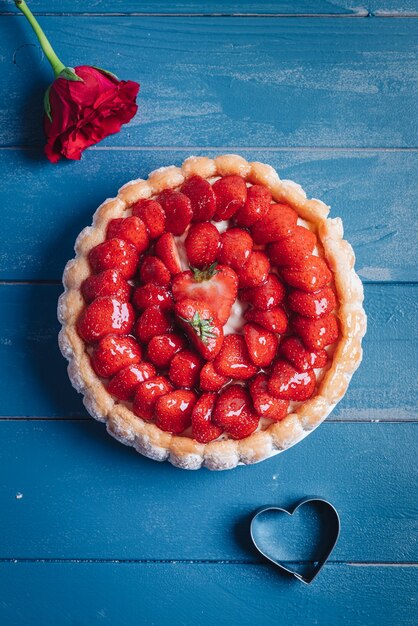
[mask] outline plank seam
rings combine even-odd
[[[91,146],[88,151],[130,151],[147,152],[164,151],[174,152],[179,151],[183,152],[196,151],[200,152],[205,151],[219,151],[234,150],[278,152],[300,152],[305,151],[320,152],[320,151],[349,152],[418,152],[418,147],[389,147],[382,146],[378,147],[328,146],[256,146]],[[0,151],[43,151],[43,145],[28,146],[22,145],[23,146],[0,146]]]
[[[166,564],[176,565],[180,564],[193,565],[255,565],[271,566],[272,565],[262,560],[229,560],[207,559],[128,559],[72,558],[9,558],[0,558],[0,564],[5,563],[30,563],[63,564],[79,563],[92,564]],[[414,561],[358,561],[336,560],[328,560],[326,565],[346,565],[362,567],[418,567],[418,562]],[[313,564],[313,561],[299,560],[283,560],[282,562],[288,564]]]
[[[224,13],[220,12],[204,13],[166,13],[144,12],[61,12],[57,13],[51,12],[34,11],[33,14],[40,17],[53,17],[57,18],[74,17],[86,18],[95,17],[103,18],[112,17],[140,17],[185,18],[254,18],[302,19],[357,19],[372,18],[383,19],[388,18],[397,19],[418,18],[418,12],[414,11],[407,11],[403,12],[379,10],[374,11],[360,10],[356,13],[342,13],[338,14],[330,13],[318,13],[314,14],[304,13],[238,13]],[[0,17],[22,17],[21,15],[10,11],[0,11]]]

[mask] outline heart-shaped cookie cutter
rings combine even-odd
[[[309,497],[299,501],[292,507],[288,509],[272,505],[259,508],[251,519],[250,530],[251,539],[256,549],[268,560],[280,569],[306,584],[310,584],[319,573],[329,558],[338,540],[340,532],[340,519],[337,511],[333,505],[328,501],[319,497]],[[282,562],[275,559],[267,553],[258,543],[256,537],[256,530],[262,515],[269,511],[275,511],[292,516],[301,507],[308,503],[320,504],[327,512],[329,524],[328,529],[331,538],[327,545],[313,567],[309,574],[303,575],[296,571],[289,568]]]

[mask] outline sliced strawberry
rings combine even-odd
[[[283,280],[292,286],[307,292],[315,292],[321,289],[331,281],[332,275],[326,263],[322,258],[315,256],[311,256],[295,267],[281,267],[281,275]]]
[[[158,427],[163,430],[175,434],[180,434],[191,425],[191,417],[193,409],[197,399],[196,394],[191,391],[183,389],[177,389],[157,399],[155,406],[155,422]]]
[[[192,437],[200,443],[207,443],[218,438],[223,432],[223,428],[217,425],[212,422],[212,415],[218,394],[212,393],[205,393],[207,394],[202,394],[194,406],[191,419],[192,419]]]
[[[162,376],[159,376],[145,381],[138,384],[134,396],[133,409],[134,413],[146,420],[152,420],[154,413],[154,407],[158,399],[173,390],[173,387],[166,377]]]
[[[279,421],[287,415],[289,406],[289,401],[276,398],[268,392],[268,375],[260,373],[251,381],[249,386],[254,408],[257,414],[261,417],[275,421]]]
[[[316,236],[313,232],[302,226],[296,226],[290,236],[275,242],[268,244],[267,249],[267,253],[273,266],[290,266],[294,267],[298,265],[305,259],[311,255],[317,242]]]
[[[292,326],[294,330],[300,337],[308,350],[317,351],[323,349],[324,347],[333,343],[338,339],[339,332],[337,320],[335,315],[331,314],[316,319],[312,318],[308,318],[297,315],[292,318]]]
[[[140,266],[139,273],[141,282],[145,284],[151,283],[162,286],[168,286],[171,280],[171,276],[170,272],[162,261],[155,256],[146,256]]]
[[[268,258],[263,252],[256,250],[251,253],[245,266],[237,272],[240,288],[253,288],[262,285],[267,280],[270,269],[270,264]]]
[[[250,378],[256,373],[257,369],[250,358],[246,344],[243,335],[231,334],[225,337],[221,350],[214,361],[215,370],[221,375],[235,379],[245,380]]]
[[[211,265],[215,261],[217,256],[220,236],[218,231],[214,225],[208,222],[193,224],[187,234],[185,242],[185,247],[190,266],[201,268]]]
[[[170,364],[169,371],[169,377],[171,381],[176,387],[181,388],[183,387],[188,388],[196,387],[199,380],[200,371],[202,367],[202,362],[199,356],[195,353],[189,350],[181,350],[175,354]]]
[[[164,233],[157,241],[155,245],[155,254],[165,265],[170,272],[174,275],[181,272],[181,265],[179,253],[175,241],[174,236],[170,233]]]
[[[231,379],[218,373],[217,373],[212,362],[208,361],[203,367],[200,373],[200,388],[204,391],[218,391]]]
[[[248,436],[257,429],[259,422],[259,416],[254,413],[252,408],[250,396],[246,390],[240,385],[232,385],[221,392],[216,403],[213,413],[213,422],[224,429],[233,439],[241,439]]]
[[[114,238],[103,242],[91,249],[88,255],[88,259],[93,272],[97,274],[109,269],[118,269],[122,277],[126,279],[130,279],[134,276],[138,264],[139,256],[135,247],[122,239]]]
[[[197,175],[187,178],[180,191],[190,199],[193,213],[192,222],[202,222],[211,220],[214,215],[216,206],[215,201],[215,195],[211,185],[208,181]]]
[[[212,186],[216,199],[216,211],[214,217],[215,221],[227,220],[231,218],[236,212],[242,208],[246,200],[247,194],[247,189],[245,181],[243,178],[237,175],[231,175],[217,180]]]
[[[125,279],[121,275],[118,269],[109,269],[98,274],[92,275],[85,279],[81,286],[81,292],[86,302],[89,303],[98,297],[113,296],[122,301],[129,301],[132,289]]]
[[[176,353],[185,348],[185,340],[179,335],[172,333],[165,334],[154,336],[150,341],[148,345],[148,358],[158,367],[163,368],[167,368]]]
[[[172,332],[173,330],[173,323],[172,318],[169,312],[160,308],[159,306],[153,306],[145,309],[145,310],[138,319],[135,328],[135,333],[141,342],[148,343],[154,336]]]
[[[247,321],[254,322],[266,329],[272,332],[282,334],[286,332],[288,324],[288,319],[284,310],[280,306],[267,311],[253,309],[249,309],[244,313],[244,317]]]
[[[297,224],[297,213],[287,205],[283,204],[271,204],[267,213],[262,220],[257,221],[252,228],[251,232],[253,239],[256,244],[264,244],[276,241],[289,236],[293,231]]]
[[[121,370],[111,379],[106,388],[109,393],[120,400],[125,401],[132,401],[137,387],[140,383],[156,376],[155,368],[150,363],[137,363],[139,364],[129,365]]]
[[[300,372],[285,360],[280,360],[275,363],[268,385],[268,390],[274,397],[285,400],[302,401],[309,399],[313,394],[315,390],[316,380],[314,370],[309,370]]]
[[[180,192],[169,189],[165,189],[158,197],[158,200],[163,208],[166,216],[165,228],[167,232],[169,232],[175,235],[181,235],[190,223],[193,216],[193,212],[191,202],[187,196]]]
[[[266,215],[269,209],[270,203],[272,198],[271,193],[265,186],[255,184],[247,189],[247,197],[244,206],[236,213],[235,218],[237,224],[241,226],[250,227],[252,226]]]
[[[218,261],[223,264],[231,267],[236,271],[240,270],[248,261],[253,247],[253,242],[249,233],[242,229],[238,228],[231,228],[224,232],[220,238],[220,246],[218,254]]]
[[[209,361],[214,359],[221,349],[224,335],[222,326],[217,318],[209,307],[203,302],[189,299],[185,299],[176,304],[175,309],[175,313],[179,322],[196,348],[205,360]]]
[[[95,348],[91,357],[92,367],[98,375],[105,378],[109,378],[125,367],[132,364],[140,363],[142,354],[141,349],[136,340],[132,337],[113,335],[107,335],[101,339]]]
[[[160,203],[155,200],[145,199],[140,199],[132,207],[132,215],[140,218],[145,224],[150,238],[153,239],[160,237],[165,231],[165,221],[166,219],[164,211]]]
[[[135,317],[133,308],[130,303],[124,302],[112,297],[101,297],[96,299],[82,311],[77,321],[77,330],[80,337],[89,343],[93,343],[99,340],[106,335],[110,334],[125,335],[130,333],[134,325]]]
[[[293,336],[284,338],[280,345],[280,354],[285,358],[299,371],[305,371],[311,369],[324,367],[327,363],[328,357],[327,352],[323,349],[316,351],[310,351],[306,349],[299,338]]]
[[[278,346],[277,335],[256,324],[252,323],[247,323],[244,327],[244,336],[250,358],[254,364],[260,367],[265,367],[269,366],[275,357]]]
[[[275,308],[282,302],[285,294],[285,289],[278,277],[274,274],[270,273],[264,283],[258,287],[243,289],[240,292],[240,298],[242,301],[250,303],[254,308],[265,311]]]
[[[140,310],[153,306],[158,306],[164,309],[168,309],[172,308],[174,303],[172,295],[167,288],[151,283],[149,283],[141,287],[135,288],[133,295],[133,303],[136,308]]]
[[[287,300],[287,302],[289,309],[306,317],[318,317],[328,314],[335,309],[337,304],[335,294],[331,287],[325,287],[321,290],[313,293],[309,293],[299,290],[294,290],[289,293]]]
[[[149,244],[149,238],[145,224],[138,216],[130,216],[129,217],[112,219],[108,224],[107,231],[107,239],[118,238],[126,241],[134,245],[137,250],[140,254],[148,248]]]

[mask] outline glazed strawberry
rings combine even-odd
[[[201,271],[197,270],[183,272],[174,277],[172,285],[172,290],[175,302],[178,302],[186,298],[201,301],[205,303],[214,311],[216,311],[217,317],[221,325],[225,324],[229,317],[232,306],[236,299],[238,288],[238,281],[237,276],[233,270],[226,266],[213,264],[213,265]]]
[[[155,200],[145,199],[141,199],[132,206],[132,215],[140,218],[144,223],[147,229],[148,234],[151,239],[159,238],[165,231],[165,221],[166,219],[164,211],[160,203]]]
[[[317,351],[335,342],[338,338],[339,333],[337,320],[335,316],[333,314],[314,319],[295,315],[292,319],[292,326],[294,330],[300,337],[308,350]]]
[[[170,364],[169,371],[169,377],[172,383],[177,387],[182,387],[191,388],[197,386],[199,379],[200,371],[202,367],[202,362],[197,354],[189,350],[181,350],[175,354]]]
[[[185,340],[180,336],[173,333],[164,334],[155,336],[150,340],[148,347],[148,358],[155,365],[160,368],[167,368],[175,354],[185,348]]]
[[[298,265],[312,254],[317,241],[316,236],[313,232],[302,226],[296,226],[294,230],[290,236],[267,245],[267,253],[273,266],[290,266],[294,267]]]
[[[118,269],[110,269],[94,275],[91,275],[82,282],[81,289],[82,295],[87,303],[89,303],[98,297],[113,296],[122,301],[129,301],[132,289],[125,279],[121,275]]]
[[[281,275],[284,281],[290,285],[304,291],[313,292],[320,290],[331,281],[332,275],[326,263],[322,258],[315,256],[311,256],[295,267],[285,267],[281,268]]]
[[[275,308],[282,302],[285,294],[285,289],[278,277],[274,274],[270,273],[264,283],[260,286],[252,288],[242,289],[240,292],[240,299],[244,302],[250,303],[254,308],[265,311]]]
[[[141,282],[145,284],[150,283],[161,286],[169,286],[171,279],[171,274],[163,262],[157,256],[147,256],[143,260],[139,270],[139,275]]]
[[[269,366],[275,357],[278,346],[278,340],[275,334],[256,324],[252,323],[247,323],[244,327],[244,336],[245,340],[251,360],[254,364],[260,367],[265,367]]]
[[[218,261],[223,264],[231,267],[236,271],[240,270],[248,261],[253,247],[253,242],[249,233],[242,229],[238,228],[231,228],[224,232],[220,238],[220,246],[218,254]]]
[[[249,309],[244,313],[244,317],[247,321],[254,322],[266,329],[272,332],[282,334],[286,332],[288,324],[287,316],[284,310],[280,307],[276,307],[268,311],[266,311],[255,309]]]
[[[331,287],[325,287],[319,291],[313,293],[309,293],[299,290],[294,290],[289,293],[287,300],[287,302],[289,309],[306,317],[318,317],[328,314],[335,309],[337,305],[335,295]]]
[[[265,216],[268,212],[271,200],[271,192],[265,187],[257,184],[247,188],[247,197],[244,206],[235,214],[235,220],[238,225],[246,227],[250,227]]]
[[[213,422],[224,429],[233,439],[241,439],[248,436],[257,429],[259,422],[259,417],[253,411],[249,394],[241,385],[232,385],[220,393],[213,412]]]
[[[194,406],[191,417],[192,423],[192,437],[200,443],[207,443],[218,438],[223,432],[223,428],[217,425],[212,422],[212,415],[215,403],[218,395],[214,393],[207,393],[201,395]]]
[[[134,245],[138,252],[141,253],[145,251],[149,245],[149,238],[145,224],[138,216],[130,216],[125,218],[117,218],[110,221],[107,228],[107,239],[118,238],[126,241]]]
[[[212,264],[216,259],[218,253],[218,249],[220,236],[218,231],[214,225],[207,222],[192,225],[187,235],[185,242],[185,247],[190,266],[201,269]]]
[[[106,335],[111,334],[125,335],[130,333],[134,325],[135,317],[133,308],[130,303],[124,302],[112,297],[101,297],[96,299],[82,311],[77,321],[77,329],[79,336],[88,343],[93,343],[99,340]]]
[[[280,354],[286,359],[299,371],[305,371],[311,369],[324,367],[327,363],[328,357],[327,352],[323,349],[316,351],[310,351],[306,349],[299,338],[292,336],[283,339],[280,345]]]
[[[192,207],[190,199],[187,196],[180,192],[169,189],[165,189],[158,197],[158,200],[163,208],[166,216],[165,230],[175,235],[181,235],[190,223],[193,215]]]
[[[214,361],[215,370],[221,375],[235,379],[245,380],[250,378],[256,373],[257,369],[250,358],[246,344],[243,335],[231,334],[225,337],[220,351]]]
[[[98,375],[105,378],[109,378],[128,365],[139,363],[142,355],[141,349],[136,340],[132,337],[113,335],[107,335],[101,339],[95,348],[91,357],[92,367]]]
[[[231,379],[218,373],[217,373],[212,362],[208,361],[203,367],[200,373],[200,388],[204,391],[218,391]]]
[[[109,393],[120,400],[125,401],[132,401],[137,387],[140,383],[156,376],[155,368],[150,363],[137,363],[139,364],[129,365],[115,374],[106,387]]]
[[[261,417],[275,421],[279,421],[285,417],[288,413],[289,401],[276,398],[269,393],[268,388],[268,375],[260,373],[250,383],[249,387],[255,411]]]
[[[160,308],[159,306],[153,306],[145,309],[145,310],[138,319],[135,328],[135,333],[141,342],[148,343],[154,336],[172,332],[173,328],[173,324],[171,316],[169,312]]]
[[[155,422],[158,427],[163,430],[175,434],[181,434],[184,430],[190,426],[192,411],[197,399],[196,394],[191,391],[183,389],[178,389],[158,398],[155,404]]]
[[[267,279],[270,268],[270,264],[268,258],[263,252],[257,250],[252,252],[251,253],[247,262],[243,268],[237,272],[240,288],[250,288],[262,285]]]
[[[297,213],[287,205],[283,204],[271,204],[267,213],[262,220],[257,221],[252,228],[251,233],[255,244],[264,244],[276,241],[282,238],[288,237],[293,231],[297,224]]]
[[[170,309],[173,305],[173,297],[166,287],[159,286],[152,283],[149,283],[141,287],[135,289],[133,293],[133,303],[136,308],[140,310],[153,306],[158,306],[164,309]]]
[[[181,265],[179,253],[173,235],[170,233],[164,233],[157,241],[155,247],[155,254],[165,265],[170,272],[174,275],[181,272]]]
[[[133,410],[135,414],[147,420],[152,420],[154,413],[154,407],[158,399],[173,390],[173,387],[166,377],[162,376],[158,376],[144,381],[138,384],[135,392],[133,404]]]
[[[309,399],[314,393],[316,382],[314,370],[309,370],[300,372],[285,360],[280,360],[275,363],[268,385],[268,390],[274,397],[285,400],[302,401]]]
[[[193,213],[192,222],[210,221],[214,215],[216,206],[215,201],[215,195],[211,185],[208,181],[197,175],[187,178],[180,191],[190,199]]]
[[[88,259],[93,272],[97,274],[109,269],[118,269],[122,277],[126,279],[130,279],[134,276],[138,264],[139,256],[135,247],[122,239],[114,238],[103,242],[91,249],[88,255]]]
[[[212,311],[204,302],[189,299],[185,299],[176,304],[175,309],[175,313],[180,324],[184,329],[193,344],[205,360],[209,361],[215,358],[221,348],[223,340],[223,328],[219,321]]]
[[[237,175],[231,175],[219,179],[213,184],[212,188],[216,198],[216,209],[214,219],[218,221],[230,219],[236,212],[242,208],[246,200],[247,194],[247,189],[245,181],[243,178]]]

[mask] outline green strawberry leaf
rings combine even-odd
[[[49,96],[51,88],[51,84],[45,92],[44,97],[44,107],[45,113],[51,122],[52,122],[51,110],[51,106]]]
[[[63,78],[67,80],[84,82],[84,80],[76,74],[74,68],[68,67],[66,67],[59,73],[58,78]]]
[[[113,73],[100,67],[96,66],[90,66],[97,70],[102,72],[119,81],[119,78]]]

